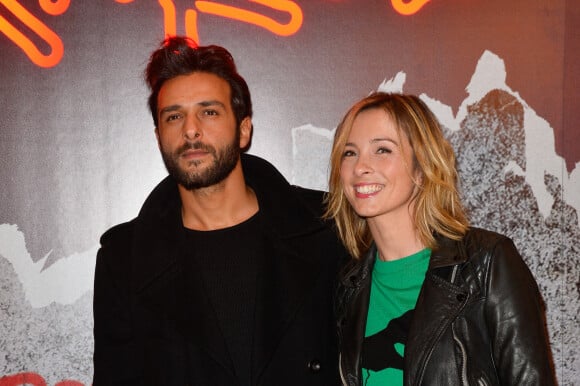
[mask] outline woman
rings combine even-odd
[[[335,219],[342,240],[354,258],[341,273],[336,303],[340,344],[340,369],[343,385],[553,385],[554,381],[544,319],[543,303],[535,281],[511,240],[493,232],[469,227],[456,187],[457,175],[453,150],[444,137],[435,116],[419,98],[409,95],[375,93],[355,104],[348,112],[337,129],[332,147],[327,217]]]

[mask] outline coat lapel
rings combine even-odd
[[[133,265],[133,287],[137,295],[143,299],[152,307],[163,311],[175,324],[183,338],[183,345],[188,353],[204,352],[211,357],[233,376],[233,367],[229,353],[215,313],[204,288],[200,270],[191,259],[187,259],[180,213],[180,201],[175,182],[168,178],[161,183],[151,195],[154,203],[162,203],[163,206],[155,206],[148,202],[144,206],[140,219],[136,225]]]
[[[301,306],[312,292],[321,270],[321,262],[317,260],[306,260],[297,254],[304,246],[295,245],[303,240],[289,240],[279,241],[268,238],[266,242],[266,255],[261,257],[261,266],[257,286],[255,317],[252,379],[257,383],[267,367],[282,339],[294,321]]]
[[[325,229],[323,222],[317,219],[311,208],[307,208],[277,170],[250,156],[245,155],[242,159],[247,183],[256,193],[263,218],[263,237],[265,254],[260,257],[260,270],[258,276],[256,300],[253,355],[252,362],[252,384],[260,384],[260,380],[272,359],[282,340],[292,326],[303,304],[313,292],[324,264],[323,259],[329,252],[324,249],[330,247],[320,241],[320,232]]]

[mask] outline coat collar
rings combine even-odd
[[[463,240],[465,237],[461,240],[453,240],[442,235],[436,234],[435,237],[437,246],[433,249],[429,265],[429,270],[457,265],[463,263],[468,260],[468,258]]]
[[[461,264],[467,261],[468,257],[465,248],[465,244],[462,240],[466,240],[466,236],[461,240],[453,240],[442,235],[436,234],[435,237],[437,245],[432,251],[429,263],[428,272],[442,268],[447,268]],[[367,252],[359,260],[353,259],[342,269],[339,279],[344,287],[350,287],[364,285],[369,281],[374,265],[377,251],[376,244],[373,243]]]
[[[273,232],[282,238],[290,238],[313,232],[324,228],[324,223],[320,220],[322,213],[318,199],[316,207],[312,205],[297,194],[298,190],[306,191],[305,189],[290,185],[274,166],[262,159],[245,153],[242,157],[242,165],[247,184],[254,189],[257,196],[261,212],[267,216],[267,221],[272,227]]]
[[[175,180],[170,175],[158,184],[146,200],[136,220],[136,233],[134,249],[141,255],[134,269],[135,288],[141,288],[164,272],[172,265],[176,263],[177,253],[177,236],[181,231],[181,201]],[[242,166],[247,184],[254,189],[258,199],[261,214],[267,227],[266,232],[284,241],[321,230],[326,226],[320,218],[322,213],[320,208],[311,206],[294,191],[299,187],[291,187],[274,166],[259,157],[242,154]]]
[[[432,251],[428,269],[429,271],[440,268],[444,268],[454,266],[466,262],[468,258],[465,248],[464,242],[460,240],[453,240],[442,235],[436,234],[435,237],[437,245]],[[343,287],[360,286],[363,282],[368,281],[373,269],[377,250],[376,244],[373,242],[368,251],[358,260],[353,259],[347,264],[341,272],[340,277]]]

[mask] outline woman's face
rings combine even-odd
[[[412,212],[410,206],[416,188],[415,181],[419,181],[419,172],[412,172],[413,164],[413,153],[408,140],[405,135],[399,136],[394,122],[384,110],[377,108],[360,112],[355,119],[342,156],[340,175],[343,188],[345,195],[355,211],[360,216],[368,219],[385,218],[394,221],[402,220],[409,221]]]

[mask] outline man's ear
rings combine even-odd
[[[154,130],[157,141],[157,142],[159,149],[161,148],[160,144],[159,131],[158,127],[155,127]]]
[[[239,142],[240,149],[245,149],[250,146],[249,145],[251,141],[252,133],[253,125],[252,127],[252,122],[250,117],[246,117],[241,121],[240,126],[240,144]]]

